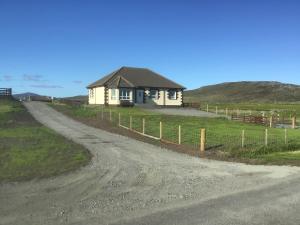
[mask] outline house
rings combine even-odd
[[[87,86],[89,97],[89,104],[121,105],[148,104],[152,104],[162,106],[182,106],[183,102],[183,93],[184,87],[168,79],[157,73],[145,68],[121,67],[121,68],[105,76],[99,80]]]

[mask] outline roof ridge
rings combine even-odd
[[[108,83],[110,81],[115,78],[117,74],[121,71],[122,67],[114,71],[111,75],[103,84],[104,85]]]
[[[87,88],[95,87],[100,86],[107,86],[111,84],[112,82],[116,82],[117,86],[121,85],[122,81],[128,85],[132,87],[139,86],[141,87],[144,86],[154,87],[155,86],[167,88],[180,88],[185,89],[185,87],[162,75],[148,68],[143,68],[123,66],[109,74],[97,81],[88,86]]]
[[[134,83],[133,85],[130,81],[125,78],[123,77],[125,76],[119,76],[122,77],[123,80],[127,83],[133,87],[134,87]]]
[[[134,69],[149,69],[145,67],[139,67],[127,66],[123,66],[120,68]]]
[[[170,82],[171,82],[179,86],[183,86],[181,85],[166,77],[150,69],[146,68],[145,69],[147,70],[153,73],[154,73],[159,76],[169,81]]]
[[[117,86],[121,85],[120,84],[121,78],[121,76],[118,76]]]

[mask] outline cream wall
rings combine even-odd
[[[116,89],[116,98],[114,99],[110,98],[112,97],[112,92],[111,90],[113,89],[109,89],[108,92],[108,104],[113,105],[118,105],[120,104],[120,100],[119,99],[120,93],[119,89]],[[130,98],[129,101],[132,102],[133,100],[133,90],[130,90],[130,96],[129,94]]]
[[[89,104],[104,104],[105,100],[105,88],[103,87],[97,87],[89,89]],[[91,95],[92,90],[93,91],[94,92],[92,97]]]
[[[168,96],[166,92],[165,94],[165,105],[168,106],[181,106],[182,104],[182,100],[183,94],[181,90],[179,91],[177,91],[177,99],[170,99],[166,96]]]
[[[181,106],[182,104],[182,91],[177,91],[177,99],[173,100],[168,98],[168,90],[166,89],[160,89],[159,92],[159,98],[157,99],[149,99],[150,92],[150,88],[145,90],[146,96],[146,102],[151,102],[152,100],[155,104],[159,105],[174,106]],[[103,87],[95,87],[97,88],[89,89],[89,104],[105,104],[105,88]],[[108,104],[113,105],[118,105],[120,104],[119,95],[119,89],[116,89],[116,98],[114,99],[111,98],[111,89],[108,89]],[[134,98],[134,94],[133,90],[130,90],[130,101],[132,102]],[[95,91],[94,92],[94,94],[92,98],[90,94],[91,90]]]
[[[120,104],[119,95],[119,89],[116,89],[116,98],[114,99],[112,99],[112,89],[108,89],[108,104],[113,105],[118,105]]]
[[[164,105],[165,91],[166,90],[158,90],[159,92],[159,98],[155,99],[151,99],[150,96],[150,89],[146,89],[145,91],[146,97],[146,103],[150,103],[153,102],[158,105]]]
[[[168,90],[166,89],[160,89],[159,92],[159,98],[157,99],[150,99],[150,90],[148,89],[145,90],[146,96],[146,103],[154,102],[154,103],[158,105],[175,106],[181,106],[182,104],[182,92],[181,90],[177,91],[177,99],[173,100],[168,98]]]

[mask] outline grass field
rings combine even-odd
[[[296,115],[296,116],[300,117],[300,104],[298,103],[276,103],[278,104],[272,103],[221,103],[201,103],[201,110],[206,111],[207,107],[207,104],[208,104],[210,113],[211,112],[215,112],[216,108],[217,105],[219,112],[224,112],[226,108],[230,111],[235,112],[238,110],[245,113],[250,113],[246,111],[251,111],[252,114],[260,114],[260,116],[262,112],[265,112],[267,116],[273,113],[278,114],[287,118],[288,118],[292,115]]]
[[[206,118],[165,115],[154,113],[137,108],[108,107],[104,109],[104,119],[109,120],[111,111],[113,124],[117,125],[119,112],[121,116],[121,124],[130,127],[130,116],[132,116],[132,128],[142,133],[142,119],[145,118],[145,133],[154,136],[159,137],[159,122],[162,121],[163,125],[163,139],[174,142],[178,142],[178,126],[181,125],[181,140],[183,145],[199,148],[199,133],[201,128],[205,128],[207,132],[207,145],[208,151],[214,151],[222,153],[222,156],[234,158],[260,159],[269,162],[275,162],[274,158],[280,161],[287,159],[299,161],[299,156],[293,152],[300,149],[300,131],[289,129],[287,132],[287,145],[285,142],[285,130],[276,128],[268,128],[268,146],[265,146],[265,131],[266,127],[262,126],[231,121],[224,118]],[[75,118],[89,118],[101,122],[102,116],[102,111],[101,107],[97,107],[89,106],[85,107],[64,105],[51,105],[55,108]],[[242,130],[245,130],[245,147],[241,149],[241,138]]]
[[[0,182],[7,181],[13,181],[26,180],[34,178],[40,178],[52,176],[73,170],[88,163],[91,157],[88,151],[81,146],[74,143],[66,139],[47,128],[36,122],[23,106],[22,104],[16,101],[0,99]]]

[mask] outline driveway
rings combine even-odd
[[[146,108],[146,110],[159,113],[171,115],[189,116],[204,117],[208,117],[212,118],[219,117],[226,117],[223,115],[219,115],[214,113],[202,111],[190,108]]]
[[[102,224],[161,224],[165,225],[184,224],[190,225],[197,224],[299,224],[300,220],[300,172],[299,168],[284,166],[257,166],[201,159],[174,152],[87,126],[71,119],[54,110],[43,103],[33,102],[24,104],[38,121],[59,133],[83,145],[90,150],[94,157],[89,165],[74,172],[49,179],[33,180],[28,182],[0,184],[0,224],[20,225],[81,224],[97,225]]]

